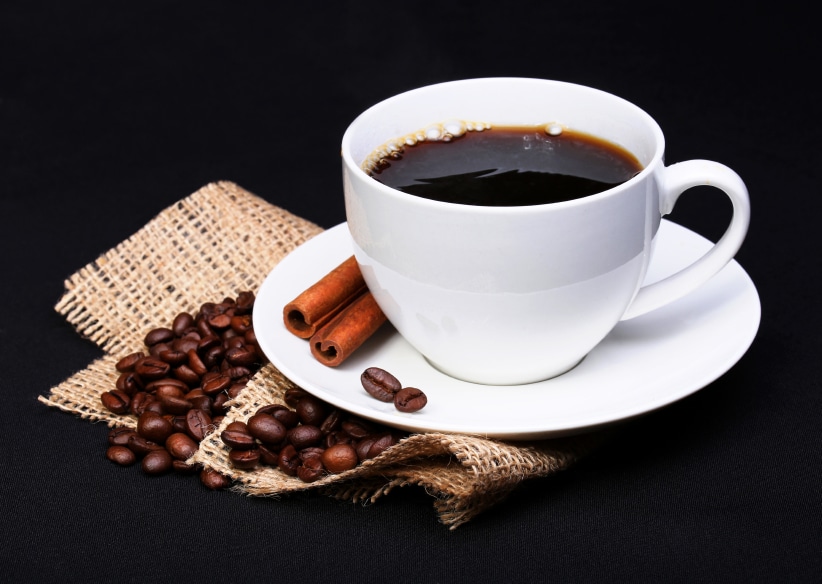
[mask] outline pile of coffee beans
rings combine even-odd
[[[140,460],[142,470],[148,475],[158,475],[173,471],[188,473],[200,472],[201,481],[209,488],[218,489],[228,485],[228,479],[209,469],[193,468],[184,462],[196,452],[201,440],[219,426],[226,412],[225,403],[239,394],[251,377],[267,360],[256,342],[251,316],[255,299],[254,293],[246,291],[217,303],[203,303],[195,314],[180,312],[169,327],[152,328],[145,336],[145,350],[132,353],[119,360],[115,367],[120,374],[114,388],[101,394],[101,403],[114,414],[137,416],[137,430],[117,426],[109,432],[106,457],[117,464],[130,465]]]
[[[106,457],[117,465],[129,466],[138,462],[147,475],[161,475],[172,471],[180,473],[199,473],[201,482],[210,489],[226,488],[231,480],[216,471],[187,464],[203,439],[220,426],[226,413],[225,403],[239,394],[252,376],[267,360],[256,341],[251,318],[255,297],[252,292],[242,292],[235,298],[226,298],[220,303],[204,303],[194,315],[184,311],[176,316],[170,326],[153,328],[144,336],[145,350],[126,355],[115,364],[119,375],[114,388],[101,394],[101,402],[110,412],[137,417],[137,428],[115,427],[109,433]],[[274,467],[305,482],[313,482],[326,475],[339,473],[353,468],[363,461],[375,457],[407,435],[336,408],[303,390],[294,388],[285,393],[286,405],[274,404],[263,406],[245,422],[235,420],[226,426],[220,437],[229,448],[229,460],[236,469],[250,470],[262,465]],[[428,403],[425,394],[416,388],[404,387],[388,372],[372,366],[361,375],[361,382],[367,392],[380,401],[393,402],[398,411],[416,412]]]
[[[301,389],[289,389],[284,396],[287,405],[275,404],[262,406],[244,422],[236,421],[227,425],[221,434],[221,439],[229,448],[229,459],[237,469],[252,469],[262,465],[279,468],[285,474],[296,477],[305,482],[313,482],[329,474],[335,474],[352,469],[365,460],[375,457],[398,442],[405,434],[338,409]]]

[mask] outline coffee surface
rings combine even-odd
[[[631,153],[616,145],[599,138],[550,125],[520,127],[496,127],[482,131],[469,131],[449,140],[425,140],[406,146],[390,160],[383,159],[379,167],[370,173],[373,178],[395,189],[427,199],[468,205],[491,206],[528,206],[572,200],[598,193],[625,182],[642,170],[642,166]]]

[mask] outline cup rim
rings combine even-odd
[[[664,134],[656,120],[640,107],[622,97],[594,87],[565,81],[526,77],[480,77],[452,80],[418,87],[391,96],[373,104],[352,120],[344,132],[341,142],[341,155],[345,168],[360,178],[372,181],[375,188],[386,196],[441,210],[458,210],[462,212],[509,214],[529,213],[537,209],[567,208],[588,204],[601,199],[614,196],[646,179],[663,160],[665,148]],[[368,115],[378,109],[384,108],[415,94],[455,85],[486,84],[488,83],[534,83],[568,87],[598,95],[605,99],[614,100],[631,109],[640,117],[644,119],[655,138],[656,146],[650,159],[641,171],[625,182],[589,196],[565,201],[519,206],[497,206],[469,205],[428,199],[412,195],[385,185],[374,179],[355,161],[351,151],[355,133]]]

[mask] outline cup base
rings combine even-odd
[[[511,375],[510,372],[494,372],[477,375],[473,373],[464,374],[443,366],[423,355],[423,357],[429,365],[438,371],[452,378],[462,381],[479,385],[504,387],[509,386],[520,386],[524,385],[535,384],[567,374],[581,364],[587,355],[566,367],[561,367],[554,371],[535,376],[534,375],[526,376]]]

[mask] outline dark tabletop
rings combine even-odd
[[[522,2],[296,2],[108,2],[5,1],[0,8],[0,190],[3,255],[0,340],[2,538],[0,571],[7,582],[481,582],[818,582],[822,580],[820,323],[818,218],[820,206],[819,35],[811,15],[779,2],[771,9],[651,3]],[[194,477],[145,477],[136,468],[119,468],[103,458],[107,428],[45,406],[37,398],[103,353],[54,312],[65,278],[138,230],[162,209],[214,180],[228,180],[326,228],[344,221],[338,144],[345,127],[361,110],[390,95],[428,83],[479,76],[542,77],[595,86],[628,98],[656,117],[666,134],[668,163],[699,157],[723,162],[738,171],[750,189],[753,213],[749,235],[737,259],[757,285],[762,303],[762,324],[750,350],[732,369],[698,393],[623,426],[603,448],[562,474],[524,483],[510,499],[451,532],[438,522],[429,495],[415,488],[398,489],[371,506],[343,503],[310,492],[270,501],[205,490]],[[720,198],[698,190],[683,197],[671,218],[715,240],[729,217]]]

